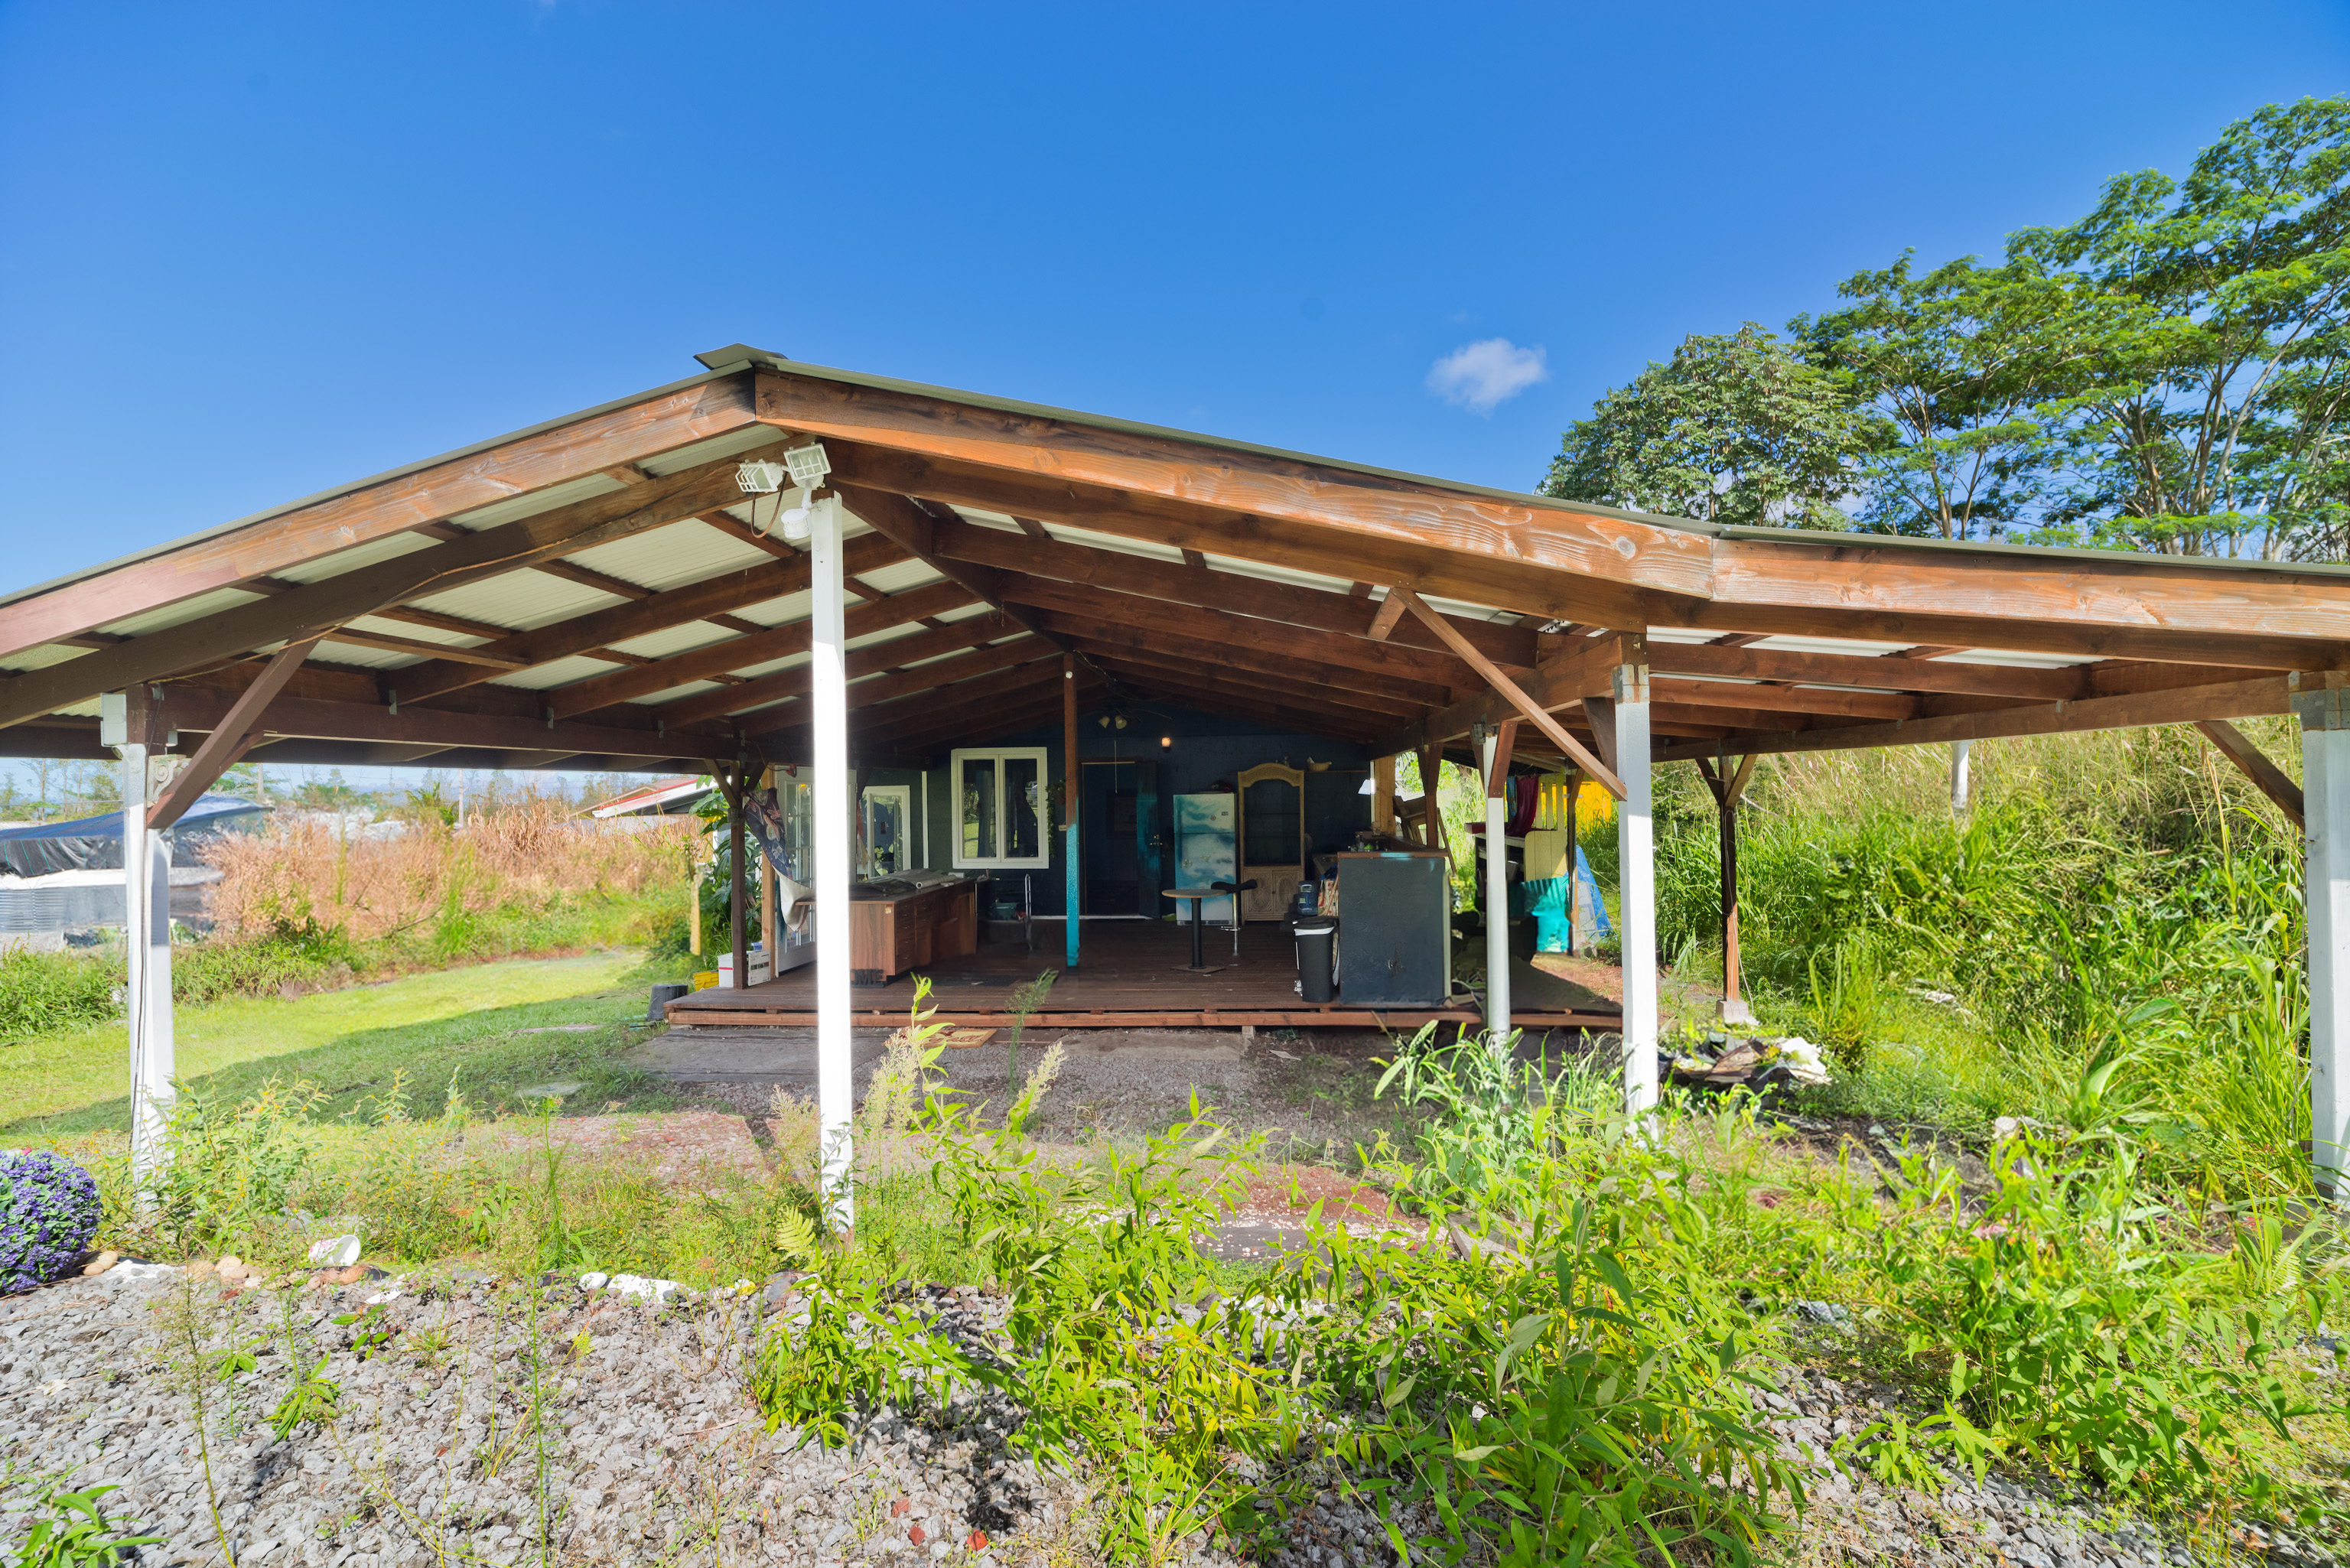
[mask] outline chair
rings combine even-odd
[[[1229,925],[1232,939],[1232,955],[1236,961],[1240,952],[1240,930],[1244,919],[1240,894],[1257,889],[1259,879],[1252,877],[1236,883],[1219,880],[1209,884],[1214,891],[1231,895],[1232,918]]]

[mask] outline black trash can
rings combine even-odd
[[[1335,999],[1334,972],[1335,940],[1337,928],[1335,920],[1313,919],[1297,922],[1292,929],[1297,943],[1298,977],[1302,1000],[1308,1004],[1328,1003]]]
[[[665,1009],[669,1002],[690,993],[690,985],[671,983],[651,985],[647,1022],[654,1023],[665,1022]]]

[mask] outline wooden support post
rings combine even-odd
[[[1370,765],[1373,786],[1372,828],[1374,832],[1392,836],[1399,830],[1396,816],[1396,758],[1390,754],[1375,758]]]
[[[1441,761],[1440,747],[1421,747],[1419,756],[1422,789],[1421,806],[1421,826],[1426,846],[1431,849],[1443,849],[1447,847],[1439,797]]]
[[[2237,727],[2223,720],[2199,721],[2195,726],[2277,806],[2297,828],[2306,829],[2306,808],[2304,793]]]
[[[2293,703],[2303,731],[2304,819],[2304,906],[2306,913],[2313,1134],[2311,1158],[2317,1186],[2338,1201],[2345,1193],[2345,1170],[2350,1170],[2350,688],[2332,686],[2296,693]],[[2342,680],[2341,676],[2303,676],[2303,680]]]
[[[149,829],[148,815],[153,759],[164,754],[168,734],[156,689],[142,681],[101,700],[101,733],[120,755],[127,966],[125,999],[130,1094],[133,1191],[142,1210],[151,1208],[168,1158],[167,1132],[174,1101],[175,1055],[169,921],[169,842],[161,832]]]
[[[1702,758],[1698,761],[1717,805],[1723,965],[1723,996],[1720,1013],[1724,1023],[1749,1024],[1754,1022],[1752,1012],[1742,997],[1742,966],[1739,938],[1738,807],[1757,759],[1749,753],[1732,774],[1725,767],[1721,773]]]
[[[743,808],[745,766],[738,762],[730,773],[723,772],[720,776],[727,798],[730,865],[729,898],[731,946],[733,960],[733,985],[737,988],[746,988],[750,982],[747,929],[748,917],[746,845]]]
[[[1484,893],[1487,954],[1485,1023],[1489,1043],[1507,1037],[1511,1030],[1511,988],[1505,832],[1508,814],[1504,786],[1515,725],[1506,723],[1482,739],[1486,784],[1483,820],[1486,873]]]
[[[1080,953],[1081,893],[1078,820],[1082,775],[1078,757],[1076,668],[1074,655],[1062,655],[1065,766],[1064,770],[1065,832],[1066,966],[1071,971],[1078,967]]]
[[[817,1067],[824,1198],[829,1228],[840,1232],[853,1228],[852,1064],[850,884],[853,873],[852,801],[849,785],[842,515],[838,503],[828,499],[811,509],[810,691],[812,713],[811,854],[816,929],[818,1030]]]
[[[1658,1099],[1657,1053],[1659,1029],[1651,786],[1651,752],[1648,670],[1646,666],[1618,666],[1612,676],[1614,753],[1623,790],[1617,813],[1619,857],[1619,932],[1622,955],[1622,1044],[1625,1105],[1627,1116],[1639,1116],[1653,1108]]]

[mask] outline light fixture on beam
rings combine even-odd
[[[778,531],[786,542],[804,543],[810,535],[810,518],[815,507],[831,503],[815,499],[813,493],[829,472],[829,458],[820,442],[787,449],[781,463],[769,460],[746,461],[738,465],[737,484],[747,495],[778,494],[777,505],[760,532]],[[795,493],[789,506],[779,494],[787,477]]]

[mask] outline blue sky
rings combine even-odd
[[[408,0],[401,5],[5,3],[0,19],[0,582],[13,588],[339,482],[691,373],[691,353],[740,339],[814,361],[1100,411],[1495,485],[1535,483],[1564,425],[1686,335],[1820,307],[1840,278],[1915,247],[1925,260],[1994,251],[2009,230],[2079,216],[2107,176],[2149,165],[2175,171],[2227,121],[2265,102],[2350,88],[2350,7],[2296,0],[1981,5],[922,6]],[[1461,387],[1517,389],[1482,411],[1431,390],[1431,369],[1474,344]]]

